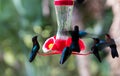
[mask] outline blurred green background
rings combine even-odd
[[[57,26],[55,12],[53,2],[53,0],[47,0],[49,5],[48,4],[49,9],[42,4],[44,4],[43,0],[0,0],[0,76],[79,76],[78,70],[77,68],[75,56],[71,56],[65,64],[61,65],[59,63],[60,55],[49,56],[45,57],[41,56],[37,56],[34,62],[30,63],[29,62],[28,60],[32,45],[31,38],[36,35],[39,34],[39,38],[38,40],[41,46],[47,38],[56,34]],[[103,58],[103,63],[101,64],[93,57],[95,56],[89,56],[91,61],[89,65],[91,69],[90,70],[92,76],[109,76],[109,66],[108,62],[104,59]],[[103,28],[104,32],[108,32],[112,19],[112,13],[110,9],[106,9],[108,10],[105,10],[105,14],[103,19],[102,26],[99,27],[108,27],[104,29]],[[89,31],[94,32],[93,30],[93,26],[91,25],[95,25],[96,20],[92,19],[94,20],[85,20],[88,22],[85,22],[86,27],[85,28]],[[42,52],[42,49],[39,50]]]

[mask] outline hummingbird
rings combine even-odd
[[[64,63],[70,56],[72,52],[69,47],[65,47],[62,52],[62,54],[60,60],[60,64],[64,64]]]
[[[111,48],[111,52],[112,58],[119,57],[119,55],[117,51],[117,47],[115,42],[114,39],[113,40],[109,34],[106,34],[105,37],[106,40],[110,48]]]
[[[100,62],[101,62],[101,58],[100,58],[98,44],[99,46],[100,39],[98,38],[93,38],[94,42],[94,44],[91,49],[93,53],[97,58],[99,61]]]
[[[62,64],[68,59],[72,52],[72,51],[79,52],[80,52],[79,41],[79,27],[77,26],[75,26],[73,31],[69,31],[71,35],[72,39],[72,42],[69,47],[65,47],[62,52],[61,59],[60,60],[60,64]]]
[[[70,32],[72,33],[70,33],[72,38],[72,42],[70,46],[70,48],[71,50],[76,52],[80,52],[79,41],[79,27],[77,26],[75,26],[73,31]]]
[[[34,36],[32,39],[33,45],[30,55],[29,62],[31,62],[35,59],[36,55],[40,48],[40,46],[37,40],[37,36]]]

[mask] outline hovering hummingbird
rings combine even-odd
[[[97,58],[99,61],[100,63],[101,61],[101,59],[99,54],[99,50],[98,46],[100,42],[99,38],[93,38],[94,42],[94,44],[91,49],[93,53]]]
[[[109,34],[106,34],[105,37],[106,41],[111,49],[111,54],[113,58],[118,57],[119,57],[119,55],[117,51],[117,47],[115,42],[114,39],[111,38]]]
[[[72,53],[72,52],[69,47],[65,47],[62,52],[61,59],[60,60],[60,64],[64,64],[65,61],[69,58]]]
[[[40,47],[38,41],[37,40],[37,36],[34,36],[32,39],[33,45],[32,50],[30,54],[29,62],[31,62],[35,59],[36,55],[39,50]]]

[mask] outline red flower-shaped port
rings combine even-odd
[[[43,47],[42,48],[44,53],[46,53],[52,50],[54,49],[52,49],[54,45],[55,46],[54,43],[55,45],[56,36],[55,36],[48,38],[43,45]],[[54,48],[55,48],[56,47],[54,47]]]
[[[72,41],[72,39],[70,36],[67,40],[57,39],[56,40],[56,36],[55,36],[48,38],[43,45],[43,47],[42,48],[44,53],[39,53],[37,54],[45,56],[57,54],[62,54],[62,52],[65,47],[69,47]],[[82,50],[83,52],[86,48],[84,41],[81,39],[79,39],[79,44],[81,52]],[[83,54],[76,52],[72,52],[73,55],[87,55],[91,54],[91,52],[85,53],[87,54]]]

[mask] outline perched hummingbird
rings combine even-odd
[[[37,40],[37,36],[34,36],[32,39],[33,45],[32,50],[30,54],[29,62],[31,62],[35,59],[36,55],[39,50],[40,47],[38,41]]]
[[[70,56],[72,52],[69,47],[65,47],[62,52],[61,59],[60,60],[60,64],[64,64],[64,63]]]
[[[76,52],[80,52],[79,41],[79,27],[77,26],[75,26],[73,31],[70,32],[72,33],[70,33],[72,38],[72,42],[70,46],[70,48],[71,50]]]
[[[100,41],[98,38],[93,38],[94,42],[94,44],[91,49],[93,53],[97,58],[101,63],[101,59],[99,54],[99,50],[98,46]]]
[[[63,49],[60,61],[60,64],[63,64],[69,57],[71,55],[72,51],[79,52],[80,52],[79,41],[79,30],[78,26],[75,26],[73,31],[69,31],[71,35],[72,39],[72,44],[71,42],[70,47],[66,47]]]
[[[111,38],[109,34],[106,34],[105,37],[106,41],[111,49],[111,54],[113,58],[118,57],[119,57],[119,55],[117,51],[117,47],[115,42],[114,39]]]

